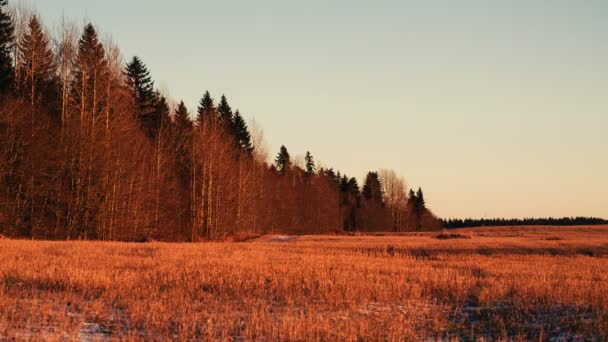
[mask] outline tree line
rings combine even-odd
[[[103,42],[92,23],[81,28],[63,19],[54,34],[48,34],[38,15],[22,8],[9,8],[6,0],[0,0],[0,192],[0,234],[39,239],[89,239],[134,241],[152,239],[172,241],[192,241],[222,239],[232,236],[272,233],[308,234],[359,230],[402,231],[438,228],[439,222],[426,206],[422,190],[406,192],[405,182],[392,171],[369,172],[361,189],[356,179],[329,168],[318,166],[309,151],[303,161],[295,160],[283,145],[273,161],[269,161],[259,129],[249,126],[241,112],[233,109],[226,96],[215,99],[206,91],[193,114],[182,101],[177,103],[156,88],[150,72],[141,58],[134,57],[124,64],[118,47],[110,41]]]
[[[494,226],[519,226],[523,225],[542,226],[567,226],[590,225],[603,225],[608,224],[608,220],[592,217],[572,217],[554,218],[551,217],[547,218],[534,218],[512,219],[497,218],[487,219],[473,219],[469,218],[465,219],[454,219],[440,220],[443,227],[448,228],[462,228],[471,227]]]

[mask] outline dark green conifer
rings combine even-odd
[[[181,101],[178,106],[175,112],[175,116],[174,121],[176,128],[180,131],[182,131],[187,130],[192,128],[192,121],[190,118],[189,113],[183,101]]]
[[[196,122],[200,127],[203,123],[203,121],[212,116],[212,115],[215,110],[214,102],[210,95],[209,91],[206,91],[202,98],[201,98],[197,112]]]
[[[98,93],[103,93],[101,87],[102,81],[107,79],[109,73],[108,64],[103,46],[99,41],[98,35],[92,24],[87,24],[80,39],[76,61],[74,82],[72,88],[73,95],[72,100],[81,107],[81,111],[88,112],[94,108],[100,111],[103,107],[102,102],[103,96],[94,97],[93,94]],[[94,104],[93,99],[99,102]],[[99,113],[91,113],[96,115]]]
[[[309,174],[309,176],[314,174],[316,169],[315,163],[313,157],[309,151],[306,152],[305,161],[306,165],[305,166],[305,171],[308,176]]]
[[[227,128],[231,125],[233,118],[233,113],[225,95],[222,95],[220,102],[217,108],[218,113],[218,117],[220,124]]]
[[[425,209],[426,209],[426,205],[423,193],[421,188],[419,186],[418,192],[417,190],[416,197],[417,201],[416,202],[418,211],[421,212]]]
[[[6,10],[7,0],[0,0],[0,95],[13,86],[14,74],[13,61],[11,52],[14,45],[14,27],[11,19]]]
[[[243,118],[238,110],[234,114],[232,125],[235,141],[240,148],[245,152],[251,154],[253,151],[253,147],[250,134],[247,126]]]
[[[287,149],[283,144],[280,149],[279,153],[275,159],[275,163],[277,171],[283,174],[289,171],[291,167],[291,163],[290,156]]]
[[[366,199],[380,203],[384,202],[383,201],[383,188],[379,176],[377,172],[369,172],[366,177],[363,189],[363,194]]]
[[[56,66],[54,60],[54,56],[50,46],[49,41],[43,31],[38,17],[33,16],[30,20],[27,31],[19,45],[19,54],[22,65],[22,73],[21,82],[18,91],[24,98],[27,98],[32,105],[37,105],[47,94],[46,103],[51,102],[49,94],[53,88],[54,83],[56,79]]]
[[[137,109],[137,116],[145,132],[151,137],[155,137],[159,129],[162,122],[162,112],[157,110],[157,103],[160,99],[158,95],[154,90],[154,83],[151,78],[149,71],[139,57],[135,56],[127,65],[126,69],[127,83],[134,99]]]

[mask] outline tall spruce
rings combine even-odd
[[[415,206],[417,213],[421,214],[426,208],[426,205],[422,189],[419,187],[416,193],[415,199],[416,197]]]
[[[217,109],[218,113],[218,117],[220,124],[224,126],[225,128],[229,129],[233,119],[233,113],[225,95],[222,95],[220,102],[218,105]]]
[[[155,100],[155,107],[154,109],[158,116],[159,116],[160,120],[161,127],[169,127],[172,123],[169,106],[165,97],[161,95],[157,90],[155,93],[156,102]]]
[[[103,109],[103,97],[104,89],[103,85],[108,78],[109,70],[104,48],[99,40],[98,35],[93,25],[89,23],[85,27],[79,43],[77,58],[75,65],[75,75],[72,88],[73,92],[72,100],[81,112],[81,116],[89,114],[96,115]]]
[[[366,199],[380,203],[384,202],[383,201],[383,190],[381,182],[379,176],[377,172],[369,172],[366,177],[363,189],[363,194]]]
[[[179,131],[184,131],[192,128],[192,121],[190,118],[189,113],[183,101],[181,101],[178,106],[175,112],[174,122],[176,127]]]
[[[206,119],[212,117],[215,110],[214,102],[209,92],[207,90],[201,99],[197,110],[197,114],[196,121],[197,125],[201,126]]]
[[[278,154],[276,158],[275,159],[275,163],[277,171],[283,174],[284,174],[290,170],[291,166],[291,158],[289,153],[287,149],[284,145],[282,145]]]
[[[160,127],[162,118],[161,113],[156,107],[156,103],[159,99],[154,90],[154,83],[151,78],[149,71],[139,57],[134,56],[131,61],[127,64],[126,71],[127,84],[133,96],[137,110],[136,116],[140,122],[143,129],[150,137],[155,137]]]
[[[250,133],[244,119],[243,118],[238,110],[237,110],[234,115],[232,123],[233,132],[237,145],[245,152],[251,155],[253,151],[253,147]]]
[[[56,74],[57,68],[54,59],[53,53],[49,45],[49,41],[43,31],[38,18],[34,15],[29,22],[28,31],[24,36],[19,45],[19,53],[20,59],[23,65],[22,70],[22,83],[18,88],[23,97],[27,98],[32,105],[38,105],[45,95],[49,95],[56,80]]]
[[[14,76],[14,72],[13,61],[11,52],[14,45],[14,27],[11,19],[6,10],[7,0],[0,0],[0,94],[2,94],[12,87]]]
[[[305,171],[308,176],[309,174],[309,176],[314,174],[316,169],[315,163],[313,157],[309,151],[306,152],[305,161]]]
[[[408,200],[412,202],[413,203],[417,201],[416,194],[413,189],[410,189],[409,191]]]

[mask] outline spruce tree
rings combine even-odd
[[[206,119],[212,116],[215,109],[214,103],[212,98],[210,95],[209,91],[206,91],[202,98],[201,98],[197,112],[197,116],[196,119],[197,125],[201,126]]]
[[[348,189],[348,185],[349,177],[348,179],[347,175],[343,175],[340,182],[340,191],[344,193],[346,193]]]
[[[23,39],[19,45],[19,55],[23,65],[23,77],[21,77],[23,83],[19,88],[21,94],[30,101],[32,105],[36,105],[51,88],[55,80],[57,67],[54,62],[54,55],[49,45],[49,40],[43,32],[39,21],[37,17],[33,16],[29,23],[29,31],[24,35]]]
[[[237,145],[245,152],[251,154],[253,151],[253,147],[250,134],[247,126],[244,119],[240,114],[238,110],[237,110],[234,115],[232,124],[233,132]]]
[[[233,113],[225,95],[222,95],[220,102],[217,108],[218,113],[218,117],[220,124],[224,125],[224,127],[229,128],[232,122],[233,118]]]
[[[353,177],[349,179],[347,186],[347,192],[355,198],[358,198],[360,193],[360,191],[358,183],[356,178]]]
[[[366,177],[363,189],[363,194],[366,199],[380,203],[384,202],[383,201],[383,190],[381,182],[379,176],[377,172],[369,172]]]
[[[172,119],[171,121],[169,106],[168,106],[166,98],[157,91],[156,90],[155,95],[156,100],[154,106],[155,106],[154,111],[155,109],[156,114],[160,119],[161,127],[169,127],[172,123]]]
[[[412,203],[416,202],[417,198],[416,199],[416,195],[413,189],[410,189],[408,197],[409,201],[412,201]]]
[[[79,106],[82,113],[86,113],[95,108],[100,112],[103,107],[102,102],[103,96],[94,96],[94,94],[104,94],[103,85],[109,74],[108,63],[103,46],[100,42],[96,31],[92,24],[87,24],[80,39],[79,44],[75,67],[75,75],[72,88],[73,94],[72,98],[73,102]],[[93,100],[99,101],[94,105]],[[96,116],[99,113],[91,113]]]
[[[419,187],[418,191],[416,192],[414,204],[414,209],[419,218],[421,214],[423,214],[426,209],[426,206],[424,196],[421,188]]]
[[[140,121],[142,127],[150,137],[155,137],[160,127],[162,118],[161,115],[162,113],[156,110],[157,101],[160,100],[154,90],[154,83],[151,78],[149,71],[139,57],[135,56],[131,60],[127,65],[126,70],[127,84],[135,101],[137,109],[137,117]]]
[[[291,168],[291,164],[290,155],[288,152],[287,148],[283,145],[280,149],[279,153],[275,159],[276,168],[279,172],[283,174],[287,172]]]
[[[315,172],[316,167],[315,164],[313,157],[309,151],[306,152],[305,161],[306,163],[305,168],[306,174],[309,175],[309,176],[314,174]]]
[[[178,106],[175,112],[175,120],[174,118],[176,128],[182,132],[191,128],[192,128],[192,122],[189,116],[188,110],[187,109],[183,101],[181,101]]]
[[[12,87],[14,76],[13,62],[11,53],[14,43],[14,27],[11,19],[6,10],[7,0],[0,0],[0,94],[2,94]]]
[[[420,186],[416,194],[418,208],[419,207],[421,211],[422,210],[426,208],[426,205],[422,189],[421,190]]]

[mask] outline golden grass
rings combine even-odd
[[[169,244],[156,242],[144,244],[73,242],[0,241],[0,339],[39,340],[294,340],[400,340],[476,338],[504,339],[577,338],[608,340],[608,227],[513,227],[465,229],[453,232],[470,235],[471,239],[438,240],[437,233],[375,236],[307,236],[294,239],[263,237],[239,243]]]

